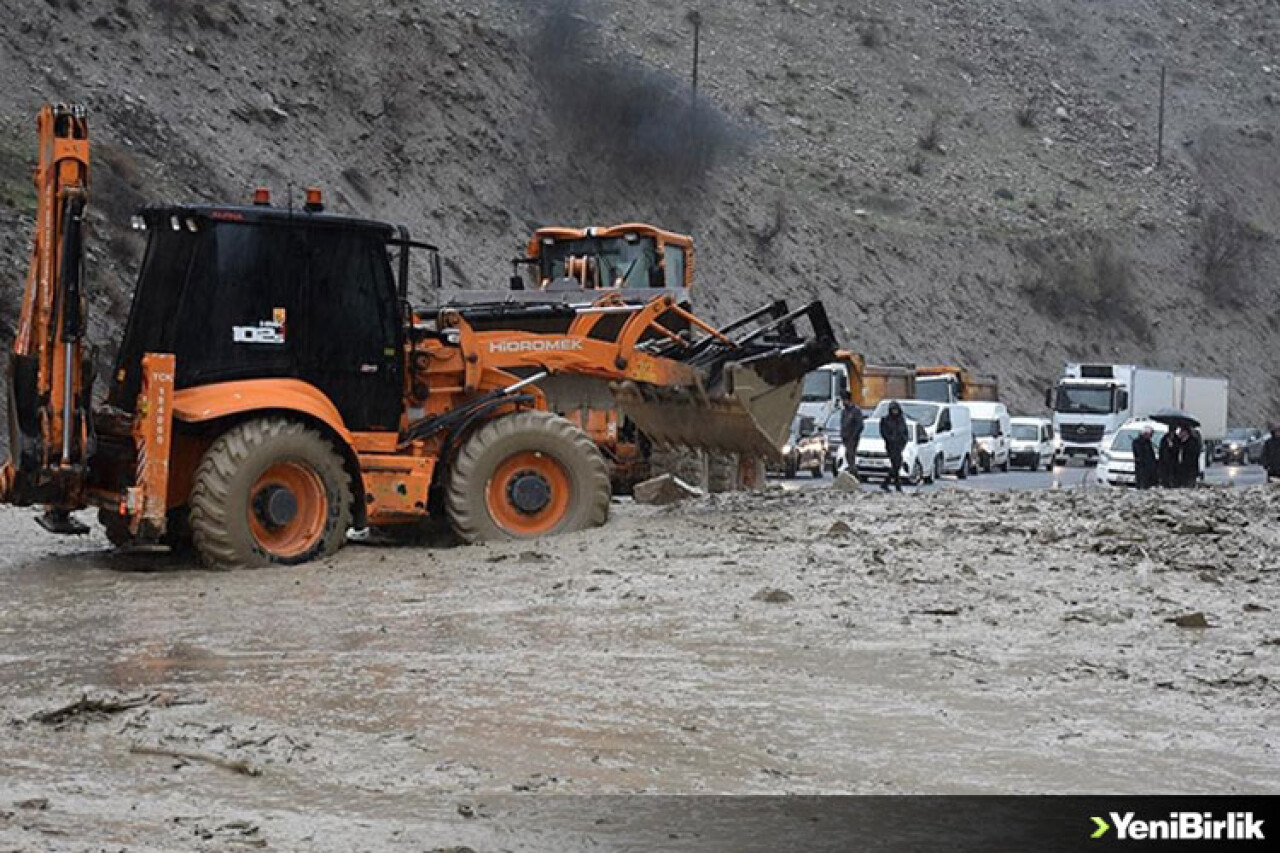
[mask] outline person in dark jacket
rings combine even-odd
[[[906,419],[898,402],[893,400],[888,407],[888,412],[880,421],[880,431],[889,459],[890,474],[881,487],[887,491],[891,482],[898,492],[902,492],[901,479],[901,471],[903,463],[903,454],[908,441],[908,431]]]
[[[1178,486],[1184,488],[1191,488],[1195,486],[1199,478],[1202,447],[1201,439],[1192,428],[1184,426],[1178,428],[1180,439],[1178,461]]]
[[[1178,466],[1179,450],[1174,428],[1169,428],[1163,435],[1159,444],[1158,465],[1158,482],[1161,487],[1170,488],[1176,486],[1176,474]]]
[[[1264,444],[1262,459],[1262,463],[1267,473],[1268,480],[1280,480],[1280,423],[1272,425],[1270,435]]]
[[[1135,482],[1138,489],[1148,489],[1156,485],[1158,481],[1157,459],[1155,446],[1152,439],[1154,434],[1153,429],[1149,426],[1144,428],[1140,436],[1133,441],[1132,450],[1135,467]]]
[[[843,407],[841,411],[840,427],[841,439],[845,452],[848,465],[851,470],[855,467],[857,447],[864,428],[864,418],[861,409],[852,402],[851,396],[847,390],[843,393]]]

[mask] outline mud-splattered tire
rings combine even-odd
[[[196,471],[190,504],[190,525],[194,544],[203,562],[213,568],[258,567],[276,564],[297,564],[336,552],[343,544],[352,519],[351,481],[338,453],[321,434],[301,424],[280,418],[262,418],[237,425],[220,436],[206,452]]]
[[[521,412],[492,420],[477,430],[463,445],[453,463],[446,493],[446,511],[455,533],[465,542],[523,539],[574,531],[601,525],[607,520],[611,495],[608,467],[593,442],[582,430],[564,418],[544,412]]]

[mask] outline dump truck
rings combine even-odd
[[[916,366],[916,399],[947,403],[987,401],[996,403],[999,399],[998,381],[995,377],[975,374],[965,368],[951,365],[937,366]]]
[[[145,208],[133,221],[149,238],[104,403],[93,405],[94,373],[85,346],[84,216],[89,195],[89,125],[82,106],[47,104],[38,114],[37,220],[31,264],[9,366],[10,459],[0,469],[0,502],[44,508],[37,520],[53,534],[85,532],[74,512],[94,507],[110,541],[117,544],[192,546],[214,567],[300,563],[338,550],[351,527],[395,528],[431,519],[447,522],[462,541],[533,538],[604,523],[611,502],[607,468],[596,446],[580,427],[551,411],[540,383],[555,376],[580,375],[610,383],[620,409],[655,441],[744,454],[769,453],[785,436],[805,372],[831,358],[830,328],[820,302],[792,310],[777,302],[716,330],[662,293],[640,305],[524,306],[567,322],[563,331],[484,330],[488,308],[455,306],[420,314],[407,302],[411,269],[425,254],[439,284],[439,250],[386,222],[327,214],[320,191],[308,188],[303,208],[273,206],[266,189],[255,192],[253,205],[168,205]],[[672,315],[689,325],[684,333],[663,324]],[[597,334],[605,321],[619,324],[614,335]]]
[[[881,399],[911,399],[915,397],[916,381],[915,369],[908,366],[867,364],[863,355],[846,350],[838,350],[834,361],[817,369],[806,376],[799,413],[812,418],[819,424],[825,423],[834,412],[842,407],[845,392],[849,394],[854,404],[864,409],[873,409]]]

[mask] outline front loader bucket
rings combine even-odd
[[[769,459],[777,458],[798,406],[803,377],[778,386],[769,385],[749,366],[731,366],[726,367],[726,385],[733,389],[713,396],[696,389],[670,388],[623,383],[613,386],[614,396],[620,408],[650,440],[656,443],[759,456]]]
[[[817,303],[779,320],[788,335],[751,335],[738,346],[703,351],[688,360],[706,380],[702,388],[670,388],[626,382],[613,385],[613,393],[619,407],[652,442],[675,445],[777,459],[799,405],[805,373],[832,360],[835,346],[829,335],[825,314]],[[791,319],[810,314],[816,329],[815,337],[804,339],[795,335]]]

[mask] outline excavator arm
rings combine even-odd
[[[79,532],[79,525],[68,516],[70,511],[84,506],[85,472],[91,449],[89,408],[91,404],[92,370],[84,358],[85,302],[83,287],[83,224],[89,181],[89,137],[84,107],[70,105],[45,105],[38,115],[38,161],[34,177],[37,194],[36,227],[28,276],[17,330],[8,366],[9,461],[0,470],[0,500],[20,505],[45,504],[48,510],[40,523],[59,532]]]

